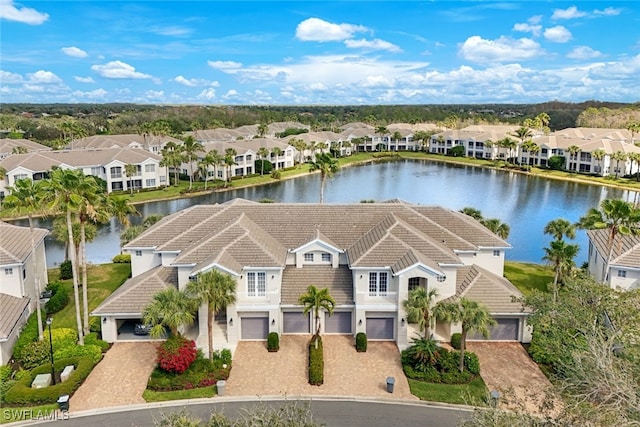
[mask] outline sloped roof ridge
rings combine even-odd
[[[460,296],[464,296],[473,286],[477,281],[480,276],[484,276],[490,279],[494,279],[494,282],[501,286],[506,290],[510,292],[515,294],[522,295],[522,292],[517,288],[507,279],[503,277],[489,271],[478,265],[473,265],[472,270],[475,270],[476,275],[472,283],[464,289],[464,291],[460,293]]]
[[[286,248],[266,230],[257,224],[243,213],[243,216],[238,220],[238,224],[244,228],[248,237],[258,246],[276,263],[282,263],[285,259],[278,259],[271,249],[265,244],[267,241],[271,241],[286,258]]]
[[[392,212],[387,215],[369,230],[359,239],[349,248],[349,252],[358,256],[354,259],[350,260],[350,264],[355,264],[364,257],[380,243],[383,238],[389,233],[389,229],[395,224],[397,223],[398,219],[395,214]],[[358,254],[358,250],[360,250],[361,254]]]
[[[188,257],[192,253],[208,243],[231,229],[235,226],[239,224],[247,216],[243,210],[238,217],[234,218],[221,227],[220,227],[218,231],[213,234],[208,234],[201,239],[195,244],[191,245],[187,248],[180,254],[180,258]],[[246,234],[247,230],[245,227],[241,227]]]
[[[230,267],[223,262],[224,258],[228,258],[236,263],[236,267],[241,265],[235,258],[228,253],[227,249],[231,248],[235,244],[239,241],[250,235],[249,231],[245,227],[240,227],[245,231],[240,234],[225,245],[221,247],[217,254],[214,256],[206,258],[198,263],[198,265],[205,265],[218,264]],[[234,224],[224,230],[226,231],[235,226],[237,226],[240,224]]]
[[[467,244],[474,247],[478,247],[476,245],[463,238],[452,231],[448,228],[440,224],[427,216],[418,210],[417,208],[423,207],[423,206],[412,205],[410,206],[406,206],[406,208],[411,210],[415,214],[420,216],[422,219],[430,224],[434,227],[449,235],[454,239]],[[448,209],[442,208],[438,206],[425,207],[428,208],[432,208],[446,210],[452,213],[456,213],[455,211]],[[420,232],[425,235],[428,233]],[[434,239],[429,236],[433,241]]]
[[[188,215],[195,210],[202,207],[202,205],[194,205],[181,210],[164,217],[159,221],[151,226],[143,233],[132,240],[123,247],[135,247],[136,242],[140,240],[146,236],[150,231],[158,228],[166,226]],[[162,244],[163,245],[170,242],[179,237],[177,234],[174,238]]]

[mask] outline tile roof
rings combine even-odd
[[[31,252],[31,237],[29,227],[25,227],[17,226],[0,221],[0,265],[23,263],[27,258]],[[38,228],[34,228],[36,248],[50,231]]]
[[[26,139],[16,139],[2,138],[0,141],[0,156],[4,154],[11,154],[13,149],[17,147],[24,147],[28,152],[39,151],[51,151],[51,148],[30,140]]]
[[[159,266],[133,278],[129,279],[122,285],[90,314],[94,316],[121,314],[141,315],[147,305],[152,301],[155,294],[163,290],[172,286],[177,286],[177,269]]]
[[[67,149],[96,149],[119,148],[135,147],[142,148],[146,148],[146,146],[162,146],[170,141],[182,145],[182,141],[176,138],[169,136],[133,134],[120,134],[118,135],[96,135],[74,140],[66,146]]]
[[[615,266],[636,268],[640,267],[640,235],[618,235],[613,246],[612,260],[610,264]],[[587,235],[589,239],[595,246],[598,252],[606,259],[609,253],[609,230],[601,229],[603,230],[588,230]]]
[[[19,298],[4,294],[0,294],[0,313],[3,313],[0,317],[0,340],[4,340],[8,339],[12,331],[16,326],[16,325],[29,303],[30,299],[28,298]]]
[[[299,296],[306,292],[308,286],[313,285],[320,289],[327,288],[337,304],[341,305],[354,303],[353,287],[353,280],[352,273],[348,266],[342,265],[337,268],[333,268],[330,266],[315,266],[307,265],[301,268],[297,268],[293,266],[287,268],[283,271],[281,297],[281,304],[298,304],[298,300]]]

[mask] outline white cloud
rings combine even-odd
[[[568,58],[581,60],[597,58],[602,56],[602,53],[587,46],[578,46],[568,53],[567,56]]]
[[[346,24],[337,24],[325,21],[318,18],[309,18],[297,24],[296,33],[296,39],[303,41],[317,41],[321,42],[334,41],[341,41],[352,38],[355,33],[364,32],[369,31],[366,27],[358,25]]]
[[[28,73],[29,81],[33,83],[40,84],[61,84],[62,80],[55,74],[49,71],[40,70],[33,73]]]
[[[167,36],[183,36],[191,34],[193,31],[192,29],[187,27],[173,26],[167,27],[153,27],[150,31],[157,34]]]
[[[542,29],[542,25],[535,25],[528,23],[515,23],[513,29],[514,31],[525,32],[529,32],[536,37],[540,35]]]
[[[108,93],[107,91],[101,88],[90,91],[85,92],[81,91],[75,91],[74,90],[73,95],[79,98],[100,99],[105,97]]]
[[[174,77],[174,81],[185,86],[191,87],[204,86],[212,86],[216,87],[220,84],[216,81],[211,81],[204,79],[200,79],[194,78],[188,79],[181,75]]]
[[[211,88],[207,88],[209,89],[204,89],[197,97],[198,99],[211,100],[215,99],[216,97],[216,93],[215,89]]]
[[[23,78],[20,74],[8,72],[3,70],[0,70],[0,83],[3,84],[14,84],[21,83],[23,82]]]
[[[602,10],[595,10],[592,12],[596,15],[609,16],[615,16],[619,15],[622,11],[622,9],[618,8],[608,7]]]
[[[314,82],[316,83],[311,83],[311,84],[307,86],[309,90],[314,91],[324,91],[328,89],[323,83],[319,82]]]
[[[349,48],[361,48],[375,50],[387,50],[391,52],[401,52],[402,50],[397,46],[389,42],[379,39],[368,40],[364,39],[357,40],[353,39],[349,39],[344,41],[345,46]]]
[[[163,100],[165,96],[163,91],[159,91],[149,90],[145,92],[145,98],[149,100]]]
[[[527,38],[513,39],[509,37],[503,36],[495,40],[488,40],[484,39],[479,36],[470,36],[459,48],[459,55],[465,59],[480,63],[514,62],[532,59],[542,54],[543,52],[539,44],[535,41]]]
[[[542,15],[534,15],[527,19],[527,22],[531,24],[537,24],[541,22],[543,17]]]
[[[65,47],[61,48],[61,50],[64,54],[68,56],[80,58],[84,58],[88,56],[87,52],[77,47],[73,46],[71,47]]]
[[[575,6],[572,6],[566,9],[555,9],[551,18],[551,19],[555,20],[562,19],[573,19],[582,17],[587,16],[587,12],[581,11]]]
[[[228,99],[237,97],[239,94],[236,90],[232,89],[229,89],[226,94],[221,97],[224,99]]]
[[[110,79],[153,79],[153,76],[136,71],[134,67],[121,61],[111,61],[105,64],[98,64],[91,66],[91,69],[96,72],[102,77]]]
[[[572,36],[571,32],[563,26],[557,26],[545,29],[544,36],[547,40],[558,43],[564,43],[571,40]]]
[[[0,18],[12,21],[23,23],[30,25],[40,25],[49,19],[49,15],[47,13],[39,12],[35,9],[24,7],[15,7],[13,0],[0,0]]]
[[[211,60],[207,61],[208,66],[212,68],[221,70],[238,69],[242,67],[242,63],[240,63],[232,61],[209,61]]]
[[[84,83],[95,83],[95,82],[92,77],[88,76],[86,77],[74,76],[74,78],[77,82]]]

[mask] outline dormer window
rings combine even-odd
[[[314,254],[312,253],[305,253],[304,256],[304,261],[307,262],[313,262],[314,260]]]

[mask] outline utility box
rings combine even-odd
[[[387,392],[389,393],[393,393],[394,391],[395,378],[393,377],[387,377],[386,380]]]
[[[63,395],[58,398],[57,402],[60,410],[63,411],[69,411],[69,395]]]
[[[216,382],[217,394],[219,396],[224,396],[225,392],[226,385],[226,381],[224,380],[220,380]]]

